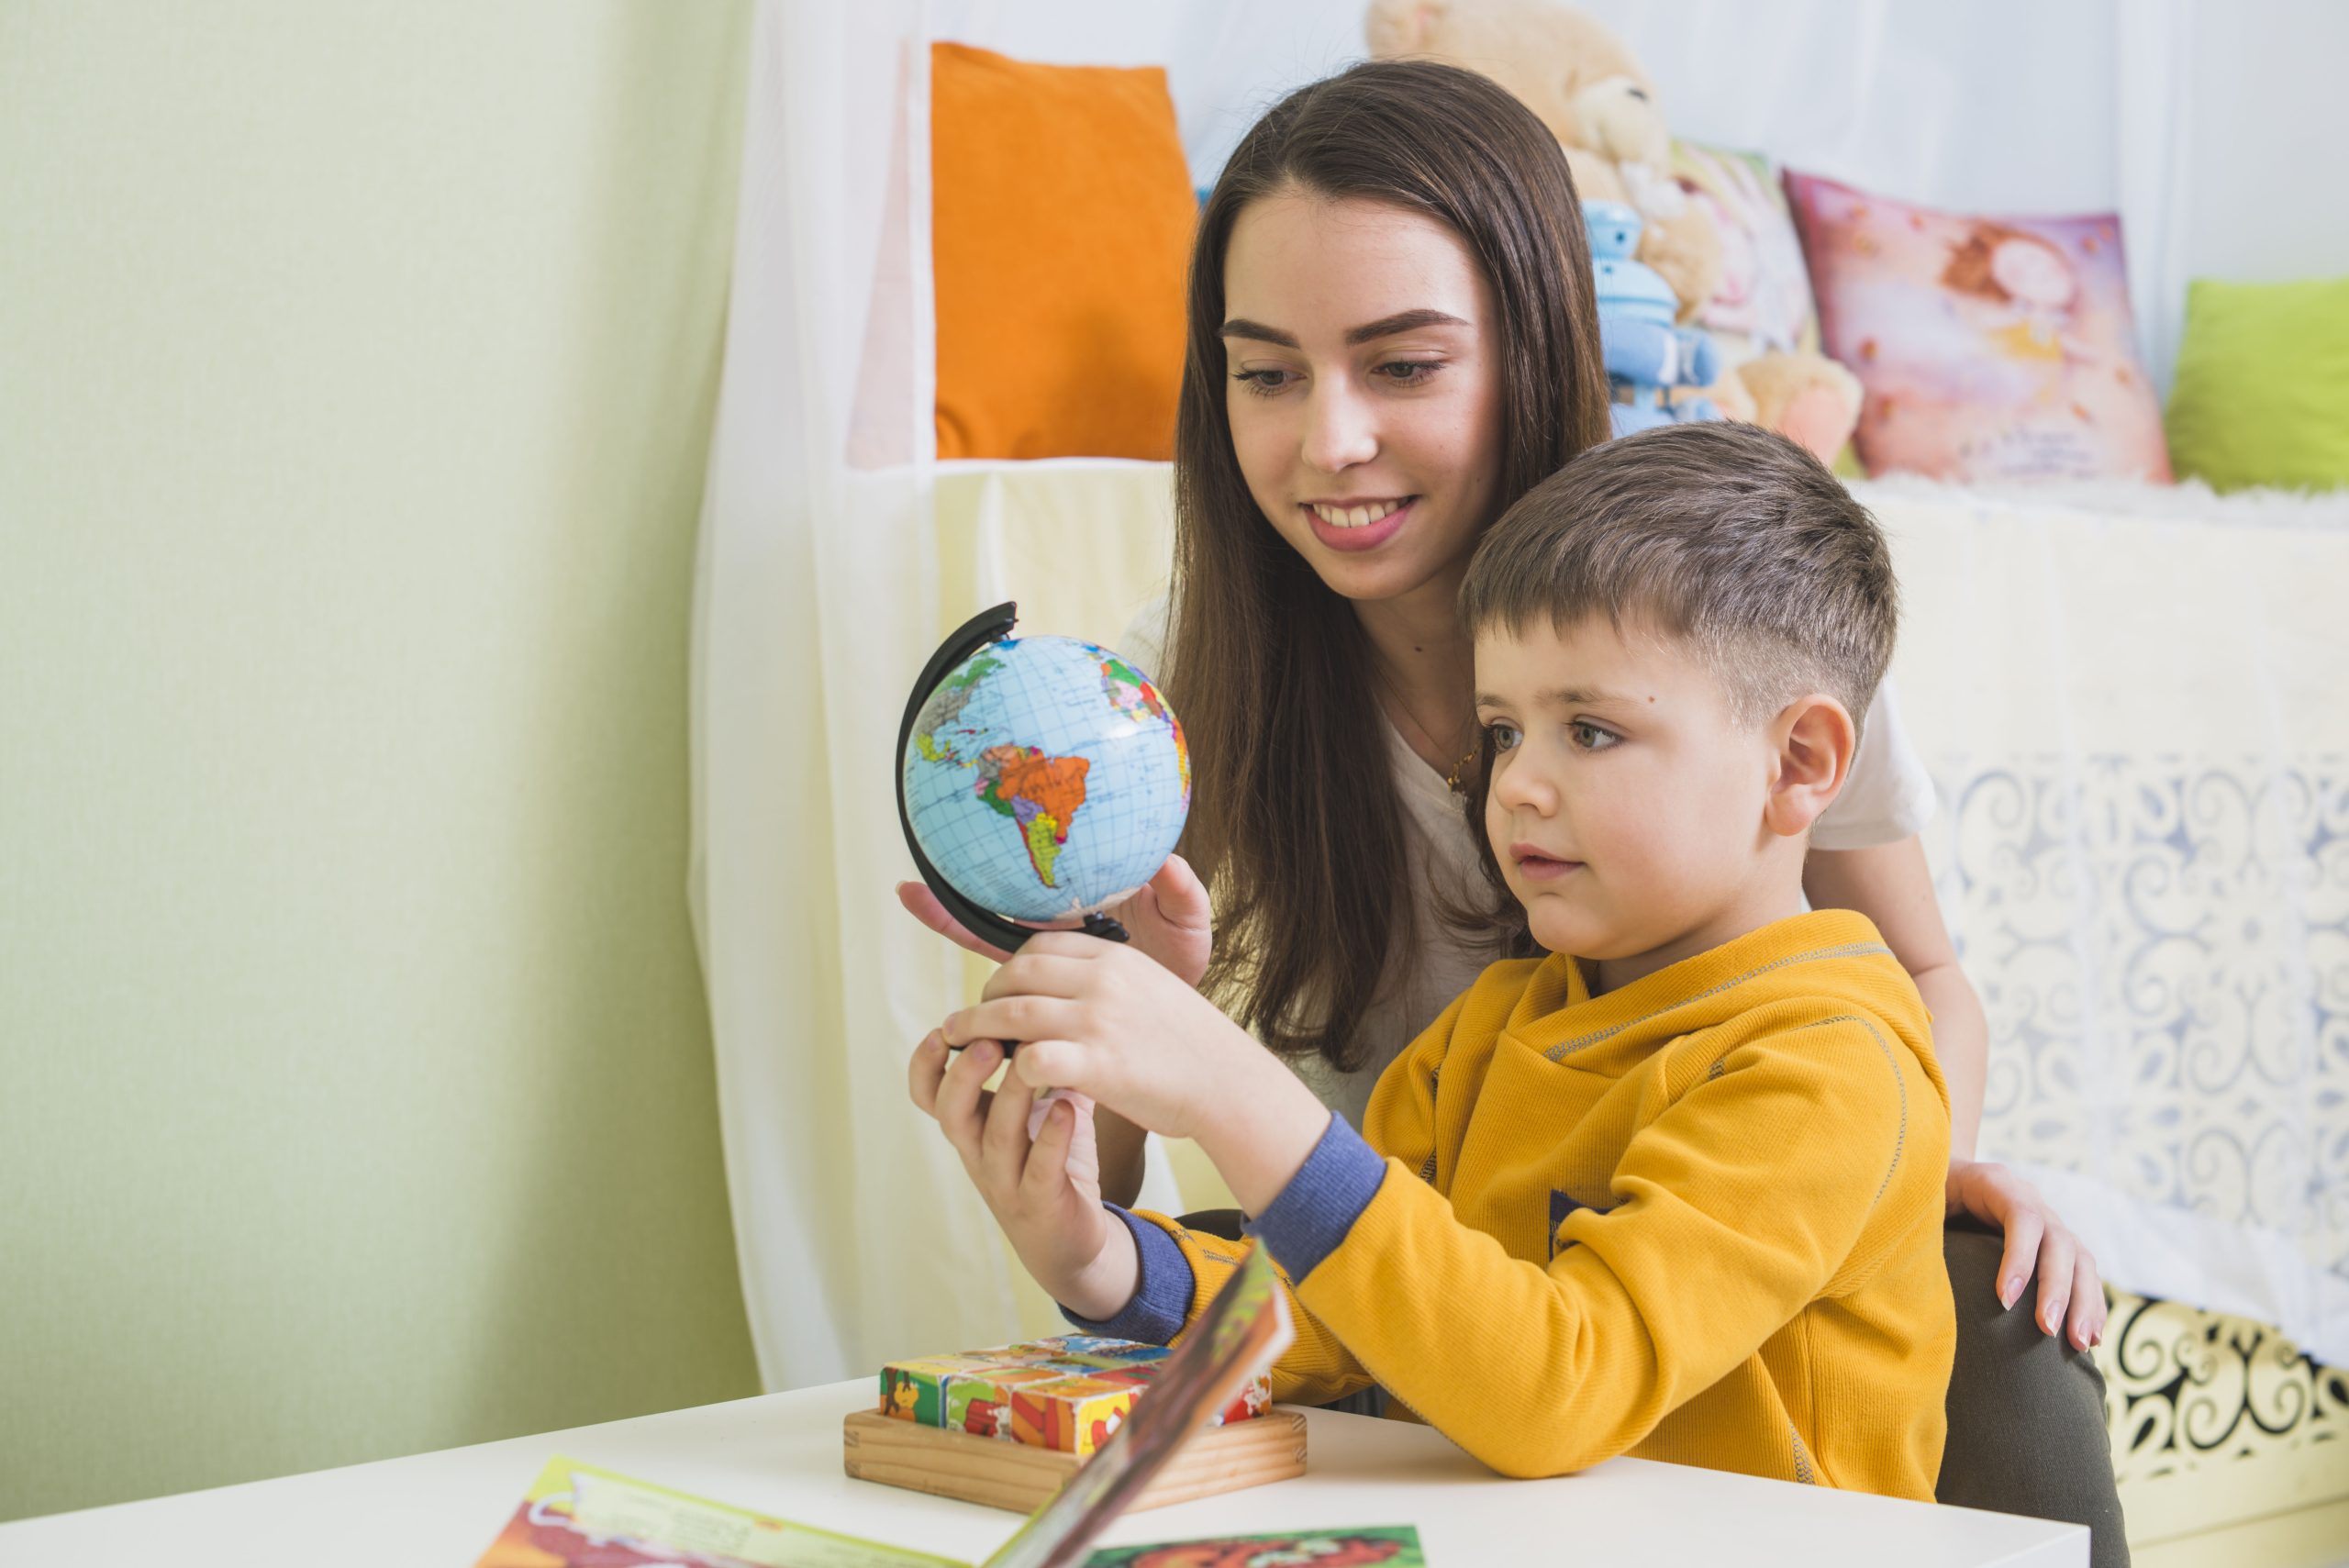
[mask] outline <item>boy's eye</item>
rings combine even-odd
[[[1485,726],[1497,752],[1505,752],[1514,749],[1521,738],[1518,727],[1505,721],[1493,721]]]
[[[1599,751],[1610,749],[1620,741],[1620,738],[1612,732],[1588,722],[1575,721],[1567,726],[1569,736],[1575,745],[1587,751]]]

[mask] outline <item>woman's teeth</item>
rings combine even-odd
[[[1408,503],[1408,497],[1400,500],[1384,501],[1348,508],[1332,506],[1321,504],[1308,504],[1315,514],[1326,523],[1338,528],[1361,528],[1383,519]]]

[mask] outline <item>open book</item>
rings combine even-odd
[[[963,1568],[965,1564],[726,1507],[560,1457],[552,1459],[476,1568],[547,1568],[551,1563],[614,1568]],[[1087,1463],[982,1566],[985,1568],[1059,1568],[1084,1562],[1087,1548],[1181,1449],[1286,1349],[1294,1332],[1273,1269],[1259,1251],[1254,1250],[1166,1359],[1148,1393]]]

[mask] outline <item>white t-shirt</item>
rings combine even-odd
[[[1291,1063],[1301,1078],[1358,1129],[1378,1074],[1475,979],[1493,956],[1441,918],[1444,903],[1471,906],[1486,885],[1461,801],[1389,721],[1382,726],[1407,833],[1406,883],[1418,920],[1416,940],[1399,954],[1377,1001],[1364,1014],[1359,1031],[1369,1048],[1363,1068],[1342,1074],[1318,1058]],[[1861,746],[1842,791],[1812,827],[1812,848],[1838,851],[1876,847],[1914,836],[1932,816],[1936,796],[1930,775],[1907,739],[1888,677],[1879,685],[1865,718]],[[1169,603],[1162,595],[1129,623],[1118,651],[1153,679],[1163,670]]]

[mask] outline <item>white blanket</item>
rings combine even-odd
[[[1936,774],[1943,807],[1926,835],[1948,919],[1989,1015],[1993,1045],[1981,1147],[2025,1169],[2095,1249],[2109,1279],[2130,1288],[2267,1319],[2329,1362],[2349,1358],[2349,498],[2249,497],[2222,502],[2189,487],[1987,496],[1905,483],[1860,487],[1894,539],[1907,607],[1897,665],[1910,729]]]

